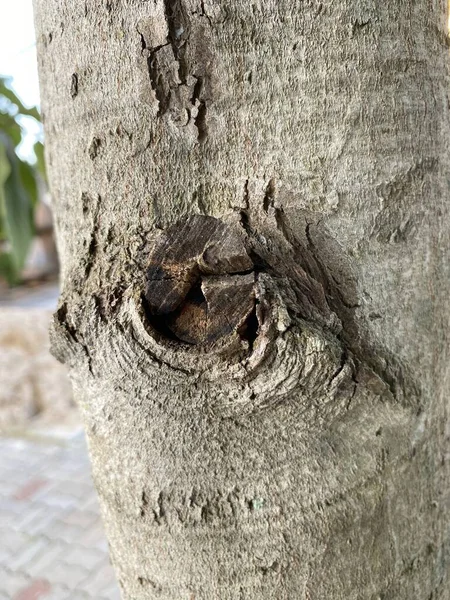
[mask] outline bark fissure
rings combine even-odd
[[[164,0],[165,12],[166,19],[168,26],[168,33],[170,44],[172,48],[174,57],[178,64],[178,73],[181,84],[186,86],[186,79],[190,69],[185,57],[186,51],[186,46],[190,33],[190,26],[185,8],[182,0]]]
[[[78,94],[78,85],[79,87],[78,75],[77,73],[73,73],[71,77],[70,96],[71,94],[72,99],[75,99]]]
[[[95,203],[93,210],[88,206],[87,210],[92,212],[91,221],[92,223],[89,243],[87,247],[85,271],[85,282],[89,279],[92,269],[95,264],[99,247],[100,221],[100,214],[101,198],[99,195],[95,201],[88,195],[90,194],[83,193],[83,207],[87,207],[86,203],[92,204],[94,201]]]
[[[170,114],[175,121],[185,128],[192,121],[197,131],[197,142],[202,143],[208,136],[207,119],[207,92],[206,87],[207,71],[204,66],[199,66],[198,54],[204,55],[205,51],[199,43],[199,29],[192,24],[185,6],[180,0],[164,0],[164,12],[167,25],[167,39],[165,43],[149,47],[144,34],[137,26],[141,41],[141,54],[146,57],[148,74],[158,105],[157,116],[162,117],[166,114]],[[172,69],[175,62],[176,72]],[[204,16],[203,12],[198,16]]]

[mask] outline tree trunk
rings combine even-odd
[[[86,428],[94,475],[116,570],[124,599],[219,600],[327,599],[433,600],[450,598],[448,395],[450,390],[448,337],[450,300],[448,49],[445,0],[256,0],[250,3],[239,0],[35,0],[46,149],[62,264],[62,292],[53,327],[54,354],[68,365]]]

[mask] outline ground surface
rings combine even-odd
[[[66,369],[50,353],[50,344],[48,332],[52,312],[56,309],[58,293],[57,284],[47,283],[34,286],[22,286],[0,293],[0,431],[20,431],[39,427],[45,429],[56,425],[70,428],[79,424],[80,420],[72,395],[71,387]]]
[[[0,600],[119,600],[120,596],[112,568],[109,563],[108,548],[102,525],[91,475],[89,459],[78,412],[73,400],[66,371],[49,353],[48,326],[50,316],[57,306],[58,285],[50,283],[33,287],[21,287],[0,293]]]
[[[90,474],[89,460],[82,430],[78,429],[70,434],[55,432],[30,434],[31,439],[4,437],[0,438],[0,600],[119,600],[120,596],[112,568],[109,563],[108,548],[102,525],[96,496]]]

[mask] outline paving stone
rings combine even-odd
[[[81,450],[79,455],[75,455],[75,453],[67,454],[61,456],[61,469],[60,474],[66,474],[65,478],[68,478],[67,474],[70,473],[70,474],[86,470],[90,471],[90,464],[89,459],[87,455],[83,456]]]
[[[64,474],[64,478],[61,479],[60,483],[63,487],[65,481],[69,478],[74,484],[87,485],[92,491],[93,487],[92,481],[90,478],[90,464],[80,465],[77,469],[71,470],[68,467],[67,463],[61,464],[61,473]]]
[[[41,489],[37,491],[33,497],[33,501],[38,502],[42,502],[42,498],[46,495],[58,489],[61,484],[61,481],[55,481],[52,473],[51,477],[47,477],[47,485],[42,487]],[[48,473],[48,471],[41,474],[44,475]]]
[[[72,496],[63,493],[58,489],[54,488],[41,496],[39,500],[42,503],[48,506],[63,508],[65,509],[74,507],[77,503],[77,499]]]
[[[70,565],[72,564],[81,566],[87,570],[87,571],[96,569],[102,562],[108,561],[108,557],[105,553],[93,548],[87,548],[83,546],[78,545],[72,546],[68,553],[64,558],[64,562]]]
[[[13,558],[14,554],[11,550],[1,545],[0,546],[0,565],[4,565],[9,564],[9,561]]]
[[[84,591],[91,595],[94,598],[98,598],[102,596],[104,591],[105,591],[111,587],[115,580],[115,576],[111,565],[106,564],[92,574],[84,581],[80,584],[79,589]]]
[[[38,538],[33,540],[28,544],[24,546],[17,552],[13,556],[8,563],[8,568],[13,571],[26,571],[26,566],[36,557],[42,555],[48,546],[48,541],[43,538]]]
[[[89,547],[99,548],[100,549],[105,548],[106,543],[106,549],[108,548],[105,535],[104,530],[102,523],[98,521],[94,526],[83,532],[82,536],[78,540],[80,544]]]
[[[18,463],[17,461],[11,460],[9,453],[5,453],[8,458],[7,463],[3,462],[1,466],[2,473],[4,473],[7,478],[15,483],[17,488],[17,483],[22,483],[29,479],[30,475],[33,475],[33,472],[30,473],[26,468],[24,468],[22,463]]]
[[[88,498],[92,495],[92,483],[89,478],[84,484],[72,479],[70,480],[62,480],[57,483],[65,493],[75,498],[79,501],[83,501]],[[76,506],[80,506],[79,502]]]
[[[89,575],[89,571],[78,565],[69,565],[63,562],[58,562],[48,573],[48,578],[51,583],[57,583],[65,586],[72,590],[77,588],[81,582],[85,580]]]
[[[84,529],[88,528],[98,521],[98,515],[93,512],[84,510],[84,511],[77,509],[67,513],[62,520],[64,523]]]
[[[62,507],[50,507],[43,505],[38,505],[43,507],[43,510],[39,511],[31,521],[27,523],[26,531],[29,535],[34,536],[39,535],[51,530],[54,522],[63,517],[67,511],[67,509]]]
[[[50,457],[54,456],[61,455],[63,448],[60,446],[56,444],[47,444],[49,445],[41,444],[36,444],[36,445],[39,449],[39,451],[43,456]],[[27,453],[27,450],[25,445],[25,453]]]
[[[65,448],[53,443],[46,446],[30,440],[11,440],[0,437],[0,600],[119,600],[120,596],[113,570],[109,563],[108,548],[100,515],[99,505],[92,481],[86,445],[78,440],[68,442]]]
[[[10,599],[14,598],[15,595],[29,584],[29,579],[24,574],[20,573],[14,573],[1,567],[0,568],[0,592],[6,595]]]
[[[103,596],[102,596],[101,600],[121,600],[122,596],[121,597],[120,589],[117,583],[115,581],[114,585],[113,585],[106,589],[102,592]]]
[[[22,486],[16,491],[14,495],[15,499],[20,501],[32,499],[37,493],[37,492],[43,488],[48,487],[49,483],[48,480],[41,478],[34,478],[29,480],[26,484]]]
[[[0,515],[8,512],[12,512],[16,514],[21,514],[23,511],[23,505],[19,503],[13,498],[9,496],[5,497],[0,496]]]
[[[11,451],[11,456],[16,456],[16,457],[20,456],[21,452],[26,453],[29,446],[26,441],[18,438],[4,438],[1,443],[4,448]]]
[[[13,495],[17,488],[17,483],[13,479],[2,472],[0,484],[0,498],[8,498]]]
[[[4,466],[10,473],[14,473],[18,479],[20,479],[20,475],[26,473],[26,474],[30,473],[28,468],[28,464],[25,456],[22,457],[10,452],[9,457],[8,464]]]
[[[12,525],[16,520],[20,520],[22,517],[21,513],[10,511],[12,510],[1,510],[0,513],[0,528],[4,528]]]
[[[33,577],[46,577],[52,570],[54,566],[61,561],[63,557],[67,554],[69,547],[67,544],[59,542],[51,542],[47,539],[48,543],[45,552],[31,560],[27,568],[27,573]]]
[[[92,495],[86,497],[84,501],[79,505],[81,510],[86,510],[91,511],[97,513],[100,511],[98,498],[97,498],[96,494],[90,494]],[[90,486],[93,486],[92,482]]]
[[[14,517],[9,524],[11,528],[25,533],[29,535],[29,530],[32,524],[37,521],[44,518],[46,511],[45,506],[33,503],[22,507],[22,512]]]
[[[58,585],[52,585],[50,591],[46,593],[42,600],[73,600],[73,592],[65,587]],[[89,598],[85,600],[98,600]]]
[[[13,553],[19,552],[20,548],[29,543],[29,536],[21,532],[11,529],[7,529],[5,525],[5,527],[0,529],[0,538],[2,546],[8,549]]]
[[[14,596],[14,600],[38,600],[41,598],[47,598],[49,592],[51,591],[52,587],[48,581],[44,580],[35,580],[30,582],[27,586],[20,591]]]
[[[64,522],[62,519],[58,518],[52,525],[51,529],[46,533],[50,539],[63,541],[69,544],[79,543],[84,533],[83,529],[77,526],[72,525]]]
[[[107,540],[105,536],[96,542],[95,547],[96,548],[105,553],[108,553],[109,555],[109,545]]]

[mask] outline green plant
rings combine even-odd
[[[33,213],[38,197],[38,176],[45,177],[42,141],[37,141],[34,145],[35,161],[32,163],[20,157],[18,149],[24,138],[26,119],[31,118],[40,123],[40,116],[36,107],[26,108],[11,88],[9,79],[0,76],[0,277],[4,278],[11,284],[18,283],[34,234]]]

